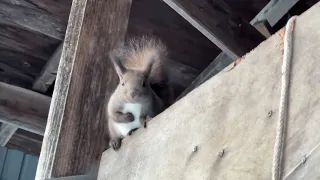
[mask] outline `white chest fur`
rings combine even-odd
[[[141,104],[137,103],[128,103],[126,104],[125,104],[123,109],[122,112],[125,113],[132,113],[134,117],[134,121],[129,123],[115,123],[115,127],[118,131],[120,135],[125,136],[133,129],[141,127],[141,122],[140,117],[142,108]]]

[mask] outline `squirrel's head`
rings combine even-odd
[[[151,88],[148,79],[151,72],[152,64],[150,60],[150,62],[147,66],[147,68],[143,71],[138,71],[130,69],[127,69],[123,64],[121,59],[115,55],[111,53],[110,52],[109,56],[113,63],[116,71],[119,77],[120,81],[119,85],[117,90],[125,96],[130,99],[138,99],[143,98],[151,93]]]

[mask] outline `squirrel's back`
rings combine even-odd
[[[123,47],[116,50],[116,54],[121,59],[124,66],[129,69],[140,71],[144,71],[147,67],[149,61],[153,61],[152,69],[150,74],[149,79],[151,83],[159,83],[163,81],[165,77],[166,72],[165,71],[166,66],[165,64],[167,60],[167,53],[166,46],[158,39],[154,37],[147,36],[138,37],[134,38],[128,40]]]

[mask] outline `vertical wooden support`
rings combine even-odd
[[[74,0],[71,9],[66,35],[59,66],[51,104],[36,176],[36,180],[48,179],[57,177],[87,174],[92,169],[97,171],[101,154],[106,146],[107,141],[103,138],[107,128],[105,128],[106,124],[103,107],[104,103],[104,97],[108,98],[114,89],[118,80],[110,61],[107,58],[108,52],[123,42],[127,27],[131,4],[131,0]]]

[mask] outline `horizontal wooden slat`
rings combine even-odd
[[[60,41],[56,39],[31,31],[22,28],[18,28],[13,26],[7,25],[1,25],[0,23],[0,44],[1,44],[15,51],[37,58],[44,60],[42,61],[47,61],[50,57],[51,55],[54,51],[55,47],[57,47]]]
[[[31,5],[26,1],[22,0],[17,3],[14,1],[1,0],[0,3],[0,24],[4,25],[8,25],[19,28],[23,27],[28,30],[34,31],[39,33],[44,34],[50,37],[62,40],[64,36],[64,33],[66,28],[66,24],[58,17],[37,8],[37,6]]]
[[[18,127],[29,131],[38,134],[43,135],[46,125],[46,120],[49,109],[50,103],[50,97],[45,96],[41,94],[25,89],[3,83],[0,83],[0,121],[5,123],[9,123]]]
[[[20,129],[18,129],[15,134],[14,134],[6,145],[7,148],[14,149],[18,150],[27,154],[30,154],[35,156],[39,156],[41,150],[42,140],[43,137],[41,135],[37,135],[33,133]]]

